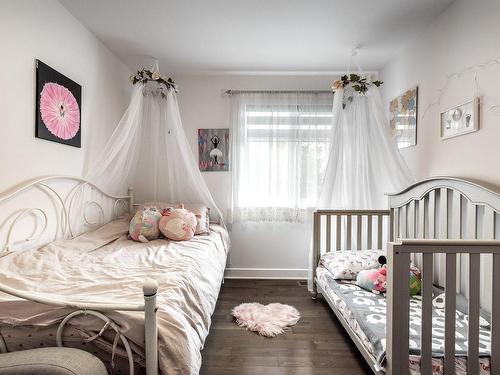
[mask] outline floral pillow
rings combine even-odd
[[[210,221],[210,214],[209,216],[210,210],[205,204],[187,203],[183,204],[184,208],[194,213],[197,218],[197,224],[196,228],[195,235],[204,234],[210,233],[209,225]]]
[[[130,222],[129,229],[129,237],[135,241],[143,242],[147,242],[150,240],[158,239],[160,234],[158,226],[159,221],[162,216],[156,207],[144,207],[136,212],[136,213]]]
[[[381,250],[346,250],[342,251],[332,251],[321,256],[320,264],[328,270],[332,275],[334,279],[356,280],[357,276],[360,271],[374,269],[379,267],[378,257],[385,254],[385,252]]]

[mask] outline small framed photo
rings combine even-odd
[[[449,109],[441,113],[440,119],[441,133],[441,139],[446,139],[470,133],[479,130],[480,120],[480,98],[476,96],[473,100]]]

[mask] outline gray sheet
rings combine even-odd
[[[327,276],[328,285],[337,296],[344,302],[372,346],[379,366],[383,367],[385,361],[386,347],[386,297],[365,290],[350,282],[335,281],[331,276]],[[444,294],[437,287],[434,292],[433,305],[433,338],[432,343],[433,357],[442,357],[444,353]],[[456,356],[467,356],[467,341],[468,317],[463,307],[467,302],[460,294],[457,298],[456,327]],[[421,296],[416,296],[410,299],[410,354],[420,355],[421,311]],[[480,328],[480,341],[479,346],[480,356],[485,357],[490,355],[490,330],[488,321],[481,317]]]

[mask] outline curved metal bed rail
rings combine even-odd
[[[5,191],[0,193],[0,205],[33,188],[37,188],[44,192],[49,200],[50,214],[46,211],[45,207],[29,207],[19,209],[10,214],[5,214],[3,222],[0,227],[7,226],[5,245],[2,250],[13,251],[15,230],[22,219],[29,215],[36,216],[34,229],[25,237],[25,242],[32,242],[42,238],[49,225],[49,219],[55,217],[57,221],[55,237],[60,234],[64,237],[75,237],[74,229],[71,224],[72,210],[75,209],[77,197],[87,186],[92,193],[98,192],[99,196],[110,200],[110,215],[111,220],[117,217],[120,213],[120,206],[124,212],[131,212],[134,204],[133,189],[128,188],[128,195],[116,196],[106,192],[90,181],[79,177],[55,175],[36,178],[17,185]],[[63,319],[58,328],[57,337],[57,346],[63,346],[62,333],[65,325],[73,318],[79,315],[91,315],[103,320],[105,324],[99,333],[89,340],[97,338],[107,329],[111,328],[117,333],[113,347],[113,356],[119,339],[125,348],[129,364],[129,373],[133,375],[134,371],[134,360],[131,348],[119,325],[102,313],[108,311],[143,311],[145,315],[145,337],[146,371],[148,375],[158,375],[157,311],[156,300],[158,285],[155,280],[146,279],[143,286],[143,293],[144,303],[139,304],[91,302],[60,298],[53,295],[23,291],[4,285],[0,285],[0,291],[23,300],[49,305],[75,309]],[[81,199],[80,203],[82,207],[82,220],[87,226],[92,227],[105,224],[106,218],[106,212],[98,201]],[[74,182],[75,186],[70,187],[66,186],[66,193],[61,192],[49,183],[57,181],[65,182]],[[92,221],[87,214],[88,206],[93,206],[99,215],[99,221]],[[7,352],[8,347],[0,334],[0,352]],[[39,217],[43,220],[41,228],[37,227]]]
[[[157,311],[156,298],[158,290],[158,283],[152,279],[145,279],[143,286],[144,304],[125,304],[84,302],[68,300],[47,296],[46,294],[25,292],[0,284],[0,291],[25,300],[55,306],[65,307],[75,309],[62,320],[58,327],[56,337],[57,345],[61,347],[63,346],[62,334],[65,326],[70,320],[79,315],[91,315],[103,320],[105,324],[98,334],[87,340],[90,341],[102,335],[105,330],[109,328],[113,329],[116,333],[116,337],[113,345],[112,364],[117,343],[117,339],[121,341],[126,351],[129,365],[129,374],[134,375],[134,361],[133,354],[127,339],[123,334],[118,324],[100,311],[144,311],[145,315],[145,324],[144,328],[145,336],[146,372],[147,375],[158,375],[158,341],[157,319],[156,315]],[[7,345],[0,334],[0,353],[7,353]]]
[[[80,177],[64,175],[48,175],[29,180],[23,183],[17,185],[12,188],[8,189],[0,194],[0,203],[4,201],[8,200],[19,193],[28,189],[35,185],[53,180],[70,180],[87,184],[109,198],[116,199],[128,199],[131,197],[127,195],[123,196],[115,196],[107,192],[100,188],[92,182],[86,179]]]
[[[106,311],[144,311],[144,304],[127,304],[99,303],[87,302],[57,298],[41,293],[32,293],[15,289],[5,285],[0,284],[0,291],[13,296],[26,300],[49,305],[79,309],[88,309]]]
[[[82,213],[82,221],[87,227],[92,228],[105,224],[107,216],[113,219],[120,215],[120,207],[122,212],[130,212],[133,205],[133,189],[128,189],[128,195],[117,196],[105,191],[92,182],[83,178],[71,176],[57,175],[36,178],[17,185],[5,191],[0,194],[0,205],[33,188],[38,188],[45,192],[52,201],[50,202],[56,213],[58,220],[55,230],[54,239],[60,234],[64,238],[73,238],[76,233],[72,224],[73,212],[79,202]],[[33,215],[43,218],[43,224],[40,230],[36,224],[30,235],[24,239],[24,242],[33,242],[43,237],[48,227],[49,219],[55,215],[49,215],[47,211],[40,207],[28,207],[15,212],[2,225],[9,225],[3,250],[8,251],[13,250],[13,240],[15,230],[22,218]],[[112,204],[107,213],[101,203],[84,197],[86,187],[91,194],[97,192],[104,201],[109,200]],[[56,181],[61,182],[75,182],[74,186],[64,193],[49,185]],[[88,215],[88,211],[92,206],[98,214],[98,220],[92,220]]]

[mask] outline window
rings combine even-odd
[[[307,208],[315,206],[328,158],[332,115],[332,93],[296,93],[292,94],[274,93],[252,94],[239,94],[234,109],[236,123],[234,127],[233,146],[235,150],[233,178],[233,188],[234,196],[233,205],[236,218],[254,221],[302,221]]]

